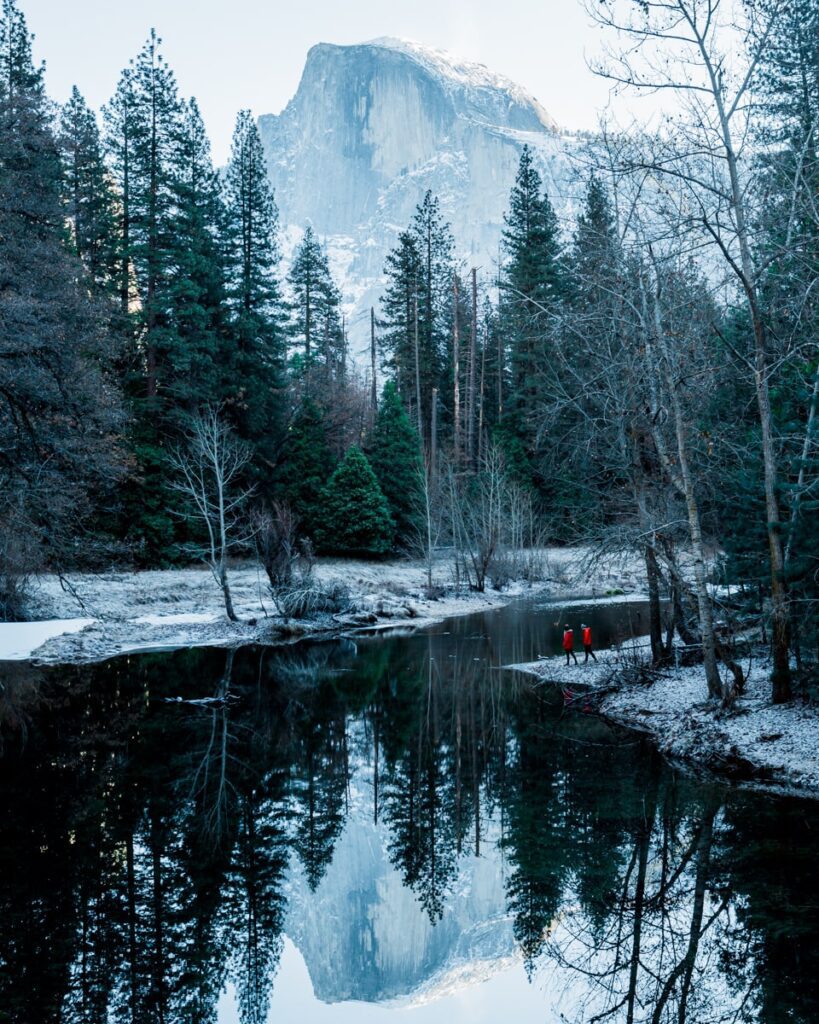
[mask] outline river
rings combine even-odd
[[[0,807],[0,1021],[4,1024],[199,1024],[346,1023],[400,1024],[652,1022],[806,1024],[819,1020],[819,885],[816,874],[819,807],[811,802],[768,797],[693,778],[666,765],[644,738],[601,721],[583,702],[500,666],[558,653],[563,624],[590,621],[601,648],[645,631],[646,608],[627,603],[565,608],[525,603],[446,622],[420,632],[235,652],[205,649],[125,657],[87,668],[0,667]]]

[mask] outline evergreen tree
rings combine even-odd
[[[280,422],[286,351],[286,326],[277,273],[280,257],[277,235],[278,214],[269,182],[260,138],[249,111],[239,112],[233,136],[230,161],[226,173],[226,185],[229,301],[232,319],[233,354],[229,372],[233,385],[228,401],[240,435],[255,447],[259,460],[273,464]]]
[[[179,286],[178,272],[188,240],[179,235],[178,190],[182,107],[174,76],[160,52],[161,41],[153,30],[141,50],[121,76],[114,97],[105,109],[106,139],[120,200],[118,271],[120,313],[130,339],[124,381],[134,415],[129,442],[135,456],[137,472],[124,490],[124,531],[143,557],[151,562],[179,555],[180,522],[171,512],[179,503],[167,487],[166,446],[178,437],[183,412],[190,408],[186,394],[190,362],[174,316],[174,298]]]
[[[395,527],[395,544],[407,549],[415,544],[421,524],[423,463],[419,437],[402,405],[395,382],[389,380],[385,386],[370,440],[368,455],[369,460],[388,505]]]
[[[569,259],[572,278],[572,297],[577,298],[581,306],[589,307],[601,301],[611,306],[617,299],[611,294],[620,270],[621,255],[614,222],[614,218],[608,193],[599,178],[593,175],[588,183],[582,208],[578,217]]]
[[[225,263],[221,238],[225,219],[218,176],[212,165],[209,142],[195,99],[183,106],[175,171],[177,238],[185,243],[176,250],[176,265],[169,292],[178,346],[175,360],[176,390],[179,405],[188,412],[222,397],[226,384],[220,362],[227,354],[229,344],[226,299]]]
[[[387,502],[369,463],[359,448],[353,445],[333,474],[324,493],[321,522],[316,531],[316,538],[319,548],[328,553],[374,557],[384,556],[390,549],[393,541],[394,527]]]
[[[313,540],[322,515],[323,490],[332,472],[334,460],[328,444],[322,410],[314,401],[307,399],[301,405],[287,434],[277,479],[279,490],[297,517],[299,533]]]
[[[32,65],[30,37],[24,18],[12,0],[4,0],[0,17],[0,321],[0,580],[8,570],[33,568],[34,548],[58,561],[67,548],[68,534],[76,535],[76,516],[85,511],[89,486],[102,489],[113,472],[115,448],[111,437],[118,402],[109,375],[112,342],[105,324],[105,312],[89,297],[89,285],[80,261],[69,250],[61,192],[62,166],[42,79],[42,69]],[[23,611],[5,605],[6,592],[0,594],[0,619]]]
[[[550,359],[549,323],[548,314],[560,299],[562,287],[559,232],[555,213],[545,192],[529,146],[525,146],[522,153],[503,233],[504,263],[501,282],[501,312],[504,330],[509,337],[510,381],[507,427],[521,439],[530,458],[534,457],[539,399],[538,376]]]
[[[595,175],[589,179],[566,262],[567,272],[564,280],[565,322],[569,324],[563,351],[545,362],[539,375],[547,394],[574,394],[579,372],[584,378],[582,401],[568,404],[561,411],[549,413],[551,432],[567,440],[564,450],[544,453],[548,466],[548,499],[558,535],[576,536],[579,523],[600,522],[611,515],[612,497],[621,498],[621,491],[615,484],[609,452],[612,437],[602,430],[589,440],[587,426],[590,419],[604,423],[608,399],[600,396],[592,380],[602,367],[622,365],[629,292],[634,289],[634,274],[630,280],[617,235],[609,196],[601,181]]]
[[[433,389],[446,394],[446,374],[451,332],[453,279],[455,273],[454,246],[450,227],[442,218],[439,201],[428,191],[417,208],[409,228],[399,236],[397,245],[386,257],[387,290],[382,300],[382,313],[386,328],[383,344],[387,354],[387,366],[394,373],[403,401],[414,408],[413,416],[426,443],[429,439]]]
[[[109,148],[122,206],[121,249],[119,259],[120,290],[123,312],[129,314],[133,325],[134,364],[130,392],[141,404],[138,411],[153,423],[166,411],[168,403],[160,401],[180,384],[175,373],[176,342],[170,294],[178,261],[175,257],[186,241],[178,237],[176,179],[182,111],[175,78],[160,51],[161,41],[153,30],[142,49],[120,78],[115,97],[106,109]]]
[[[314,892],[331,862],[336,843],[344,823],[344,800],[349,779],[344,741],[345,715],[331,716],[325,713],[307,716],[300,724],[302,733],[300,757],[293,773],[293,800],[295,815],[293,846],[302,863],[310,890]]]
[[[453,278],[455,274],[454,242],[450,228],[441,215],[439,200],[428,190],[417,208],[410,228],[416,241],[422,268],[419,291],[419,342],[421,365],[421,388],[424,422],[429,422],[432,402],[431,389],[436,386],[441,390],[445,384],[444,373],[450,341],[452,313]]]
[[[343,361],[344,334],[340,310],[340,294],[332,279],[326,255],[309,225],[293,259],[288,279],[294,295],[292,333],[294,340],[301,350],[299,372],[308,374],[314,366],[321,368],[326,376],[338,374]]]
[[[482,393],[479,399],[479,406],[482,410],[484,432],[491,436],[500,426],[503,417],[504,403],[508,393],[507,366],[507,355],[505,341],[497,308],[486,295],[479,309],[480,372],[482,383]]]
[[[112,291],[115,284],[116,267],[115,216],[115,199],[103,156],[102,145],[95,115],[88,106],[75,85],[70,98],[61,111],[59,140],[63,159],[65,205],[74,249],[82,261],[88,277],[97,291],[103,292]]]
[[[421,345],[416,346],[416,325],[418,318],[419,287],[422,274],[421,258],[416,240],[409,231],[400,233],[396,247],[387,256],[384,271],[387,278],[387,289],[381,301],[383,321],[386,329],[382,338],[382,347],[385,354],[385,367],[394,375],[400,395],[408,406],[413,407],[413,420],[421,427],[422,421],[419,415],[420,373],[420,355],[416,361],[416,349]]]

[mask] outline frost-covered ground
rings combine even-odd
[[[622,680],[628,677],[628,668],[647,658],[647,638],[639,638],[623,647],[597,653],[598,663],[567,667],[562,659],[552,658],[525,665],[508,666],[569,689],[577,687],[579,693],[601,691],[598,709],[606,718],[651,734],[662,753],[697,770],[711,772],[764,789],[819,798],[819,712],[799,701],[780,706],[771,703],[770,666],[760,661],[742,666],[749,672],[745,692],[727,712],[708,702],[702,666],[679,667],[652,674],[653,682],[629,685]]]
[[[101,660],[121,653],[192,646],[218,646],[258,642],[285,642],[305,636],[360,627],[379,628],[403,624],[413,629],[445,618],[499,606],[528,593],[548,593],[553,597],[586,592],[600,597],[609,591],[637,591],[640,567],[626,561],[596,566],[593,577],[584,569],[582,549],[550,549],[537,553],[539,583],[513,582],[501,589],[480,594],[454,587],[450,560],[442,555],[433,568],[434,593],[427,589],[426,565],[421,561],[401,560],[377,563],[335,559],[320,559],[314,572],[317,582],[326,587],[343,584],[350,593],[350,612],[338,615],[283,621],[272,604],[265,574],[254,564],[236,566],[229,575],[238,624],[227,621],[219,589],[208,571],[198,568],[40,577],[36,582],[32,617],[37,623],[6,624],[0,632],[0,660],[32,658],[43,663],[81,663]]]

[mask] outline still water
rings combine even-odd
[[[819,811],[812,803],[767,798],[700,781],[672,770],[635,734],[608,726],[575,701],[499,666],[558,652],[563,623],[591,619],[601,647],[644,631],[645,607],[623,604],[591,609],[523,605],[441,624],[423,633],[230,653],[211,649],[121,658],[92,668],[47,670],[2,665],[0,805],[0,1020],[4,1024],[134,1024],[347,1024],[459,1024],[465,1022],[805,1022],[819,1021],[819,883],[816,876]],[[228,694],[230,699],[208,706],[186,701]]]

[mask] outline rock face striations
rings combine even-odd
[[[459,252],[468,265],[480,265],[486,275],[494,274],[505,207],[524,143],[535,149],[547,189],[559,210],[563,204],[567,175],[566,148],[571,143],[537,101],[520,87],[480,65],[458,61],[443,53],[400,40],[381,39],[352,47],[319,43],[309,51],[298,91],[281,114],[260,116],[259,127],[280,212],[286,250],[309,222],[327,244],[334,270],[351,304],[353,344],[365,334],[365,312],[380,292],[384,258],[428,188],[437,195],[453,228]]]

